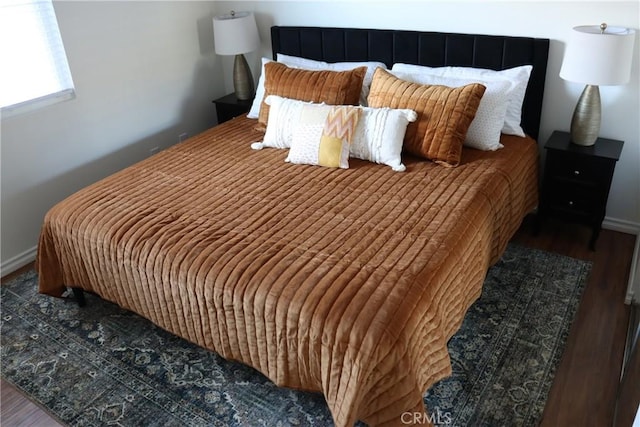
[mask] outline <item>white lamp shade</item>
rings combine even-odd
[[[574,28],[569,40],[560,72],[560,77],[566,80],[591,85],[615,85],[628,83],[630,77],[635,35],[635,30],[621,27],[607,27],[603,34],[599,26],[579,26]]]
[[[242,54],[256,50],[259,46],[260,41],[254,15],[250,12],[232,12],[232,14],[226,15],[214,16],[213,21],[215,52],[220,55],[233,55]]]

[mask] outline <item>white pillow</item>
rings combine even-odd
[[[252,144],[252,148],[259,149],[266,147],[282,149],[290,149],[297,123],[301,114],[303,106],[312,103],[302,101],[289,99],[275,95],[270,95],[264,100],[270,107],[266,130],[263,141],[259,143]]]
[[[415,111],[407,109],[356,107],[363,110],[348,152],[353,157],[390,166],[395,171],[402,171],[406,169],[401,160],[402,145],[407,126],[417,118]],[[270,112],[263,142],[251,144],[252,149],[261,149],[265,147],[280,148],[290,148],[296,134],[302,111],[305,105],[320,105],[271,95],[264,100],[270,107]]]
[[[344,62],[330,63],[292,56],[277,53],[277,61],[291,67],[299,68],[309,70],[323,70],[342,71],[349,70],[363,66],[367,66],[367,71],[364,78],[360,99],[360,104],[366,106],[366,101],[373,76],[376,68],[380,67],[387,69],[386,65],[381,62],[372,61],[368,62]],[[262,57],[261,73],[257,85],[255,97],[250,110],[247,115],[248,118],[258,118],[262,100],[264,97],[264,65],[272,60],[268,58]]]
[[[451,87],[458,87],[477,82],[483,84],[486,88],[476,112],[475,116],[466,134],[464,146],[470,147],[485,151],[494,151],[503,147],[499,140],[504,123],[506,113],[513,87],[511,83],[505,80],[487,80],[475,78],[459,78],[431,75],[423,73],[410,73],[391,70],[392,74],[401,79],[415,83],[433,85],[441,85]]]
[[[261,71],[256,90],[255,96],[250,109],[246,117],[248,118],[257,119],[259,116],[260,107],[265,94],[264,79],[265,81],[265,64],[274,61],[268,58],[264,57],[261,60]]]
[[[511,99],[507,108],[504,125],[502,129],[502,133],[524,137],[525,134],[520,125],[522,108],[523,103],[529,79],[532,69],[532,65],[526,65],[498,71],[494,70],[468,67],[432,67],[409,64],[395,63],[392,68],[393,71],[399,71],[411,73],[427,73],[432,75],[462,78],[476,78],[487,80],[505,79],[510,81],[513,85]]]
[[[390,166],[395,171],[405,171],[405,167],[402,163],[401,156],[403,141],[408,123],[416,121],[417,115],[414,110],[385,108],[361,107],[363,112],[350,147],[350,156],[356,158]]]

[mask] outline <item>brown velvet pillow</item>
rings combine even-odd
[[[264,101],[268,95],[276,95],[297,100],[335,105],[358,105],[364,77],[368,67],[360,67],[346,71],[337,71],[321,70],[315,71],[292,68],[277,62],[270,62],[265,65],[265,95],[260,110],[258,120],[260,124],[266,126],[268,118],[269,107]]]
[[[486,87],[475,83],[456,88],[437,85],[423,85],[402,80],[379,68],[374,75],[368,99],[369,107],[383,107],[409,109],[415,110],[419,117],[415,122],[408,125],[403,144],[404,151],[417,156],[426,158],[446,166],[459,166],[465,136],[474,117]]]

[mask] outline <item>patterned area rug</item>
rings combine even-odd
[[[224,359],[161,330],[144,319],[91,295],[87,295],[87,307],[81,310],[73,300],[58,299],[36,294],[37,275],[31,270],[1,286],[1,375],[49,410],[52,415],[69,425],[180,426],[331,426],[331,417],[322,395],[279,388],[253,369]],[[424,396],[430,413],[406,417],[405,422],[428,417],[435,425],[479,426],[534,426],[539,419],[590,269],[590,263],[546,252],[510,245],[503,257],[488,273],[481,298],[471,307],[459,331],[449,342],[454,375],[433,386]]]

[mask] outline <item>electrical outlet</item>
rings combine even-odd
[[[150,155],[154,155],[158,153],[159,151],[159,147],[156,146],[156,147],[151,148],[149,151]]]
[[[178,135],[178,142],[181,142],[188,138],[188,133],[185,132]]]

